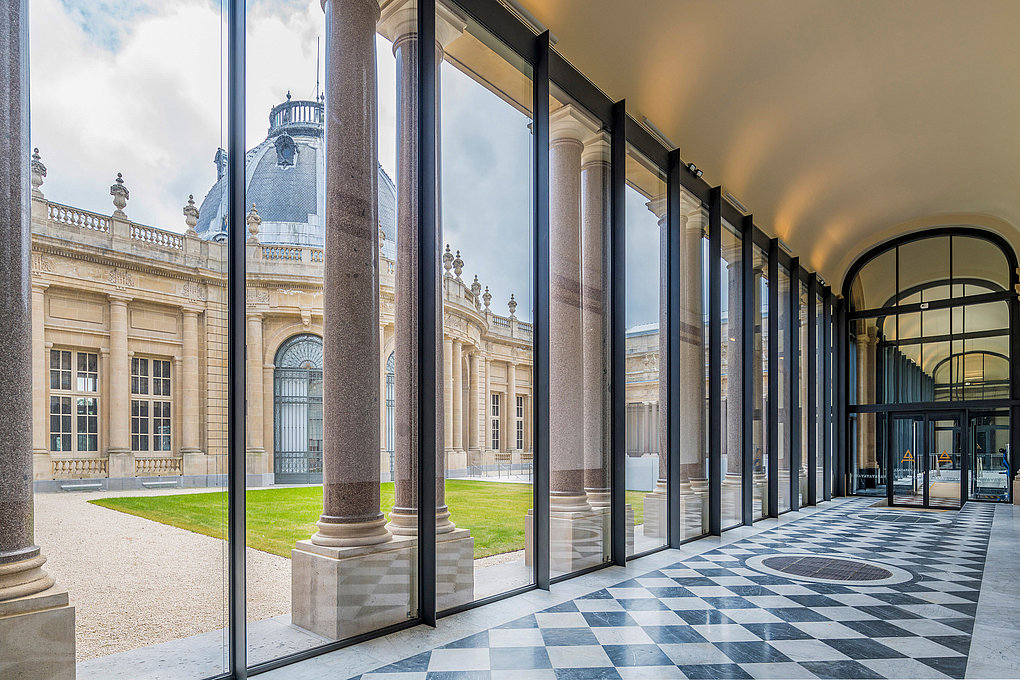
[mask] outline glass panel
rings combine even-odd
[[[885,445],[886,435],[886,414],[866,413],[857,413],[850,416],[849,428],[850,440],[850,474],[851,492],[860,495],[885,496],[887,487],[886,466],[889,454]]]
[[[898,247],[898,284],[900,304],[908,304],[948,298],[950,293],[948,285],[950,278],[950,239],[947,235],[920,239],[903,244]],[[920,299],[906,298],[920,292]]]
[[[924,416],[891,416],[891,438],[887,455],[891,457],[893,469],[893,489],[894,503],[904,505],[922,505],[924,501]]]
[[[32,101],[32,198],[33,284],[32,364],[38,388],[32,396],[35,493],[35,539],[47,561],[43,568],[67,593],[77,629],[74,649],[78,678],[200,679],[227,672],[227,498],[223,491],[227,444],[226,385],[226,254],[224,243],[203,241],[192,228],[227,202],[226,182],[218,182],[210,158],[225,144],[222,71],[226,37],[225,2],[158,3],[123,0],[113,12],[94,3],[32,3],[30,72]],[[261,552],[250,559],[278,570],[287,560]],[[53,639],[65,639],[55,610],[45,633]],[[160,366],[159,382],[152,381],[151,365]],[[289,589],[290,573],[279,574]]]
[[[808,293],[808,285],[801,280],[798,284],[799,293],[798,346],[798,383],[796,387],[798,398],[798,408],[797,415],[799,419],[800,437],[800,447],[798,485],[799,506],[803,506],[807,497],[808,465],[808,438],[809,434],[808,421],[808,411],[812,406],[808,400],[809,365],[813,358],[809,353],[809,335],[812,329],[808,326],[808,307],[811,303]]]
[[[457,530],[437,535],[438,605],[441,610],[533,583],[534,437],[533,321],[532,122],[533,92],[530,67],[479,25],[437,3],[436,26],[445,51],[439,69],[439,165],[442,242],[443,384],[442,422],[446,478],[440,489]],[[583,407],[581,386],[571,382],[570,411],[549,410],[573,436],[565,459],[553,444],[553,501],[576,502],[586,515],[581,430]],[[562,242],[553,243],[553,266],[566,266],[576,287],[580,254],[578,174],[571,172],[569,189],[577,202],[566,221],[557,222],[556,233],[573,241],[572,259],[562,258]],[[577,287],[553,320],[552,343],[571,336],[573,359],[581,359]],[[579,568],[561,548],[553,563],[560,573]],[[586,566],[601,560],[601,542],[593,541],[583,558]],[[570,372],[576,382],[581,364],[559,364],[554,354],[554,370]],[[398,453],[400,425],[400,365],[397,361]],[[571,162],[580,163],[580,144],[569,147]],[[589,530],[602,526],[590,515],[583,522]],[[553,543],[569,534],[561,524]]]
[[[957,333],[969,333],[998,330],[1009,328],[1009,317],[1008,302],[1002,301],[968,305],[961,307],[955,308],[953,331]]]
[[[722,465],[721,521],[723,529],[742,523],[742,494],[741,490],[743,437],[742,422],[743,385],[742,370],[742,235],[724,219],[721,231],[720,296],[719,305],[722,315],[721,341],[722,349],[721,375],[723,380],[721,415]]]
[[[778,386],[779,392],[776,396],[779,410],[777,463],[779,492],[778,506],[780,513],[791,508],[791,443],[793,422],[790,401],[792,354],[792,340],[793,320],[790,313],[790,291],[791,281],[789,270],[780,264],[778,280],[778,326],[779,336],[777,340],[779,349],[778,358]]]
[[[754,268],[756,300],[754,306],[755,311],[754,330],[755,345],[753,351],[755,363],[754,378],[754,386],[756,394],[754,402],[754,428],[753,432],[754,444],[753,472],[754,500],[757,517],[766,517],[768,513],[768,444],[769,440],[768,431],[769,426],[768,417],[769,402],[768,379],[768,327],[769,305],[767,253],[756,247]]]
[[[959,420],[955,417],[939,418],[929,416],[927,436],[928,505],[932,507],[941,507],[956,508],[960,507],[962,475],[962,432]]]
[[[280,4],[247,11],[247,152],[246,156],[247,296],[247,527],[248,663],[255,664],[407,620],[416,615],[417,412],[409,409],[408,396],[416,390],[417,357],[407,339],[416,332],[417,298],[417,256],[417,71],[414,11],[389,11],[382,17],[346,11],[334,2],[326,15],[318,4],[299,14]],[[219,240],[225,205],[204,206],[197,230],[205,239]],[[384,398],[390,353],[394,355],[394,404],[388,407]],[[392,415],[403,441],[387,440],[386,419]]]
[[[824,432],[826,425],[825,402],[825,391],[827,387],[825,381],[825,365],[827,354],[824,343],[824,300],[820,294],[815,301],[815,327],[812,331],[815,333],[816,353],[814,358],[816,374],[815,389],[816,402],[810,406],[815,410],[816,415],[815,430],[815,449],[816,453],[815,470],[816,479],[815,484],[816,490],[815,503],[824,499],[824,483],[826,464],[826,452],[824,448]]]
[[[895,304],[896,282],[895,274],[896,266],[896,250],[892,249],[878,255],[863,266],[858,273],[851,286],[850,297],[851,311],[859,311],[867,309],[875,309]]]
[[[985,239],[966,236],[952,236],[952,261],[954,281],[962,285],[961,295],[976,295],[989,292],[1009,290],[1010,268],[1005,255],[997,245]]]
[[[666,422],[664,410],[667,403],[665,311],[666,261],[666,188],[663,173],[634,149],[628,149],[627,165],[626,212],[626,451],[627,522],[633,515],[634,539],[626,541],[628,554],[645,551],[666,544],[668,511],[666,492],[667,460],[661,453],[666,451]],[[690,280],[689,262],[692,258],[697,268],[694,280],[699,284],[687,297],[698,294],[696,329],[701,327],[700,281],[701,249],[700,210],[691,218],[698,230],[685,234],[681,264],[689,274],[683,280]],[[703,366],[700,358],[691,364],[683,353],[679,358],[683,366]],[[684,319],[688,318],[689,310],[683,309]],[[681,428],[686,424],[681,416]]]
[[[971,414],[970,419],[971,443],[969,474],[970,481],[969,498],[976,500],[1007,501],[1010,469],[1009,454],[1010,421],[1008,410],[999,410],[983,414]]]
[[[610,158],[609,135],[597,119],[554,87],[550,102],[550,398],[551,518],[550,573],[555,576],[598,565],[611,559],[609,409],[607,337],[609,319],[607,266],[603,244],[608,231],[610,187]],[[522,448],[522,431],[518,432],[518,449]]]

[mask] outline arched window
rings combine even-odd
[[[303,333],[284,342],[276,353],[274,377],[274,470],[277,483],[318,483],[322,481],[322,451],[323,431],[322,408],[322,379],[323,349],[321,337]]]
[[[842,289],[848,304],[849,401],[853,488],[856,493],[886,495],[895,503],[957,507],[965,498],[1006,499],[1009,472],[1004,463],[999,440],[1008,436],[1011,377],[1011,307],[1015,306],[1016,256],[1006,241],[992,232],[963,227],[936,229],[897,238],[866,253],[850,268]],[[979,433],[991,442],[978,442]]]

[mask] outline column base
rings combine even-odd
[[[1012,486],[1013,502],[1014,505],[1020,505],[1020,472],[1018,472],[1014,478],[1012,482]]]
[[[292,624],[331,640],[340,640],[407,620],[413,614],[417,589],[412,587],[412,576],[416,570],[416,540],[409,537],[398,536],[386,542],[373,545],[352,547],[332,547],[316,545],[309,540],[298,541],[292,552]]]
[[[0,602],[0,677],[24,680],[75,680],[75,609],[68,604],[67,591],[54,586],[45,591],[24,597]]]
[[[764,473],[754,472],[752,481],[753,489],[754,516],[759,517],[766,516],[768,512],[768,486],[767,479]]]
[[[702,535],[708,522],[708,494],[692,488],[682,492],[679,499],[681,526],[681,540],[694,536]],[[657,484],[657,489],[644,497],[644,536],[668,541],[668,505],[665,489],[659,489]]]
[[[417,538],[412,536],[394,536],[392,540],[376,545],[338,548],[318,546],[309,541],[298,541],[292,552],[292,623],[328,639],[341,640],[407,620],[417,611]],[[438,535],[436,549],[437,571],[437,609],[442,610],[469,603],[474,599],[473,540],[468,529],[455,529]]]
[[[607,544],[604,538],[609,535],[611,518],[604,509],[590,509],[582,512],[552,512],[550,518],[550,571],[556,573],[568,573],[595,566],[604,562]],[[534,523],[533,510],[529,510],[525,519],[525,565],[532,565],[534,558]]]
[[[742,521],[741,511],[742,507],[742,483],[740,475],[726,474],[721,484],[721,516],[726,527],[735,518],[737,522]]]
[[[611,491],[604,489],[586,488],[587,500],[594,511],[602,511],[605,515],[603,536],[611,537]],[[629,504],[625,504],[626,548],[626,555],[634,554],[635,527],[633,507]],[[611,555],[611,545],[609,541],[604,541],[603,550],[605,559],[609,559]]]

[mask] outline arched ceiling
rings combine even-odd
[[[893,0],[752,2],[745,0],[520,0],[521,4],[558,37],[557,51],[614,99],[627,98],[628,110],[638,120],[645,116],[679,146],[684,161],[697,163],[709,184],[720,184],[754,212],[756,222],[767,232],[784,239],[806,267],[816,270],[836,288],[854,258],[881,240],[926,226],[971,224],[997,230],[1020,250],[1020,1]]]

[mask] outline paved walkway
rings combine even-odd
[[[841,500],[687,544],[680,550],[670,550],[554,585],[550,593],[534,592],[444,619],[436,630],[414,628],[268,673],[265,680],[359,677],[363,680],[501,679],[638,678],[1020,678],[1020,638],[1014,614],[1020,595],[1012,573],[1020,555],[1020,513],[1009,506],[971,503],[961,512],[917,513],[871,507],[872,499]],[[768,557],[789,557],[798,553],[851,555],[883,566],[874,583],[848,583],[838,578],[802,578],[770,572]]]
[[[46,568],[69,593],[70,601],[76,611],[76,657],[81,661],[226,628],[226,542],[91,504],[89,500],[114,496],[166,495],[173,493],[196,493],[190,490],[134,491],[120,492],[88,492],[36,494],[36,540],[48,558]],[[249,548],[247,556],[248,580],[248,609],[251,620],[263,620],[290,612],[290,560]]]

